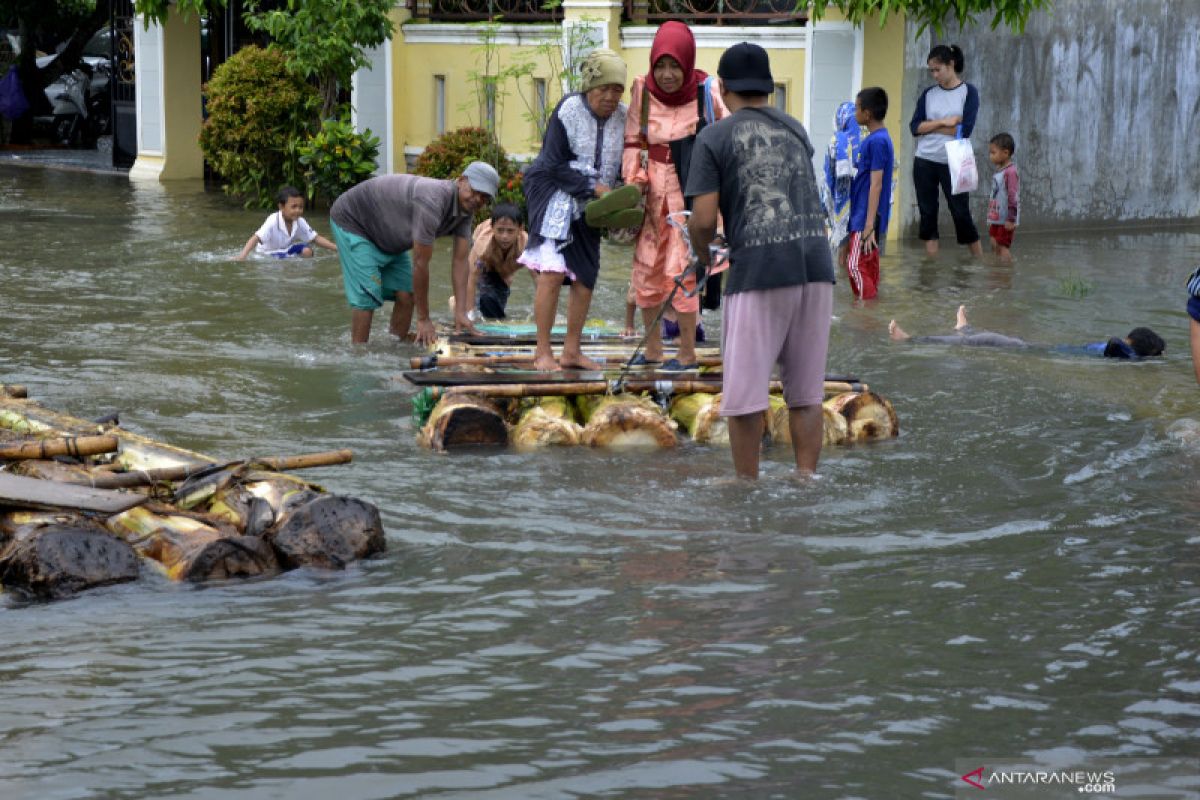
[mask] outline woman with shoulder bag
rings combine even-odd
[[[719,80],[695,68],[695,39],[686,24],[670,20],[659,27],[651,49],[649,73],[634,79],[625,130],[625,146],[622,170],[625,182],[642,188],[645,194],[645,215],[635,246],[632,274],[633,293],[648,330],[643,363],[656,363],[663,359],[662,331],[652,327],[677,278],[688,266],[688,250],[679,230],[667,224],[668,215],[685,210],[683,189],[695,134],[707,124],[730,114],[721,99]],[[697,363],[695,348],[700,296],[685,297],[683,292],[676,292],[672,304],[677,314],[680,334],[677,358],[662,366],[667,370],[690,369]],[[688,292],[695,288],[695,279],[690,274],[683,285]]]

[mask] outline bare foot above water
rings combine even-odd
[[[534,357],[533,368],[538,371],[547,372],[559,371],[561,368],[558,362],[552,354],[549,355],[541,354]]]
[[[910,338],[909,334],[902,330],[894,319],[889,322],[888,328],[890,339],[897,341],[903,341]]]
[[[602,365],[598,362],[589,358],[581,353],[569,353],[564,352],[560,360],[561,367],[564,369],[574,369],[579,370],[592,371],[601,369]]]

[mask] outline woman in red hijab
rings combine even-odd
[[[646,196],[644,221],[636,242],[632,272],[632,290],[646,326],[651,327],[674,285],[673,280],[687,267],[687,249],[680,232],[667,224],[668,214],[685,210],[681,174],[687,170],[692,141],[700,126],[729,115],[721,99],[718,80],[695,68],[695,40],[689,28],[679,21],[668,21],[658,28],[651,50],[649,74],[634,79],[625,130],[625,147],[622,170],[625,183],[641,186]],[[661,368],[672,371],[696,367],[695,335],[699,314],[699,297],[685,297],[677,291],[672,303],[678,317],[680,331],[678,354]],[[649,330],[644,352],[645,363],[659,363],[664,356],[661,329]],[[684,286],[694,287],[692,278]]]

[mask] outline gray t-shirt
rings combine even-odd
[[[330,218],[342,229],[364,237],[385,253],[396,254],[411,250],[414,244],[431,245],[437,237],[453,235],[471,241],[473,214],[459,209],[456,182],[405,174],[394,174],[375,177],[353,187],[338,197],[330,210]]]
[[[813,148],[801,123],[772,107],[743,108],[731,116],[705,127],[695,142],[686,191],[687,197],[719,192],[719,204],[730,249],[730,269],[725,291],[729,294],[817,282],[834,283],[834,274],[825,227],[826,214],[820,200],[812,162]]]
[[[925,95],[925,121],[955,116],[963,116],[968,94],[968,84],[963,82],[953,89],[947,90],[938,85],[931,87]],[[954,139],[955,135],[940,133],[930,133],[917,136],[915,156],[920,158],[944,164],[949,162],[945,147],[946,143]]]

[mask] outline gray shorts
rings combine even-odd
[[[726,295],[722,329],[723,391],[721,411],[724,416],[738,416],[764,411],[769,407],[769,383],[773,369],[778,364],[788,408],[821,404],[824,397],[824,384],[833,300],[833,283],[810,283],[768,290],[743,292]]]

